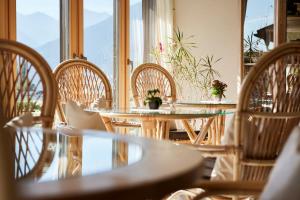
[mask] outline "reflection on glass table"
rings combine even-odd
[[[153,110],[146,108],[120,108],[108,110],[106,109],[89,109],[86,111],[93,112],[98,112],[101,116],[106,127],[108,131],[113,132],[115,131],[111,121],[115,118],[132,119],[137,119],[141,121],[142,125],[142,131],[144,136],[159,139],[168,139],[169,137],[170,120],[180,120],[192,143],[199,143],[204,140],[207,134],[207,131],[214,118],[214,117],[223,115],[232,114],[234,111],[208,108],[198,109],[189,109],[179,108],[171,109],[166,106],[162,106],[159,110]],[[204,127],[198,135],[194,131],[188,120],[192,119],[206,119],[208,124],[204,124]]]
[[[133,200],[144,199],[160,199],[166,195],[181,188],[188,188],[202,175],[203,159],[200,152],[195,149],[191,146],[177,145],[170,142],[151,140],[139,137],[122,136],[117,134],[109,134],[104,132],[88,130],[81,131],[68,128],[56,130],[49,130],[33,128],[24,128],[11,131],[16,140],[9,140],[15,142],[16,158],[19,163],[12,159],[6,162],[8,169],[28,169],[27,174],[17,181],[18,193],[23,200],[66,199],[78,200],[85,199],[129,199]],[[11,139],[10,135],[6,133],[6,139]],[[4,152],[10,152],[11,146]],[[185,162],[182,162],[183,157]]]
[[[58,131],[54,134],[48,134],[38,129],[37,131],[24,129],[16,132],[15,149],[15,176],[22,179],[22,175],[27,176],[41,182],[62,179],[79,176],[85,176],[107,171],[120,167],[127,166],[140,160],[142,156],[142,150],[139,145],[116,140],[108,137],[97,137],[90,135],[72,135],[64,134],[63,131]]]

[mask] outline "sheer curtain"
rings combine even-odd
[[[130,3],[130,54],[131,64],[133,68],[134,68],[143,63],[144,58],[143,54],[144,44],[144,34],[143,27],[142,6],[142,0],[131,0]]]
[[[143,6],[143,16],[144,44],[143,54],[144,58],[144,63],[150,62],[154,62],[154,60],[152,56],[151,55],[152,49],[155,48],[156,44],[156,36],[157,32],[156,25],[156,14],[157,10],[156,5],[157,0],[143,0],[142,4]]]
[[[168,44],[170,41],[173,35],[173,29],[174,31],[173,24],[173,0],[156,0],[156,19],[155,23],[156,29],[156,34],[155,38],[156,46],[160,46],[159,47],[163,54],[165,54],[168,49]],[[162,58],[161,57],[160,64],[165,68],[170,71],[172,70],[170,65],[167,64],[167,61]]]
[[[143,58],[143,62],[156,62],[152,54],[154,48],[158,48],[164,53],[167,49],[167,45],[173,33],[173,0],[142,0],[143,8],[143,28],[144,34],[143,32],[144,39]],[[166,66],[166,60],[160,60],[160,65]]]

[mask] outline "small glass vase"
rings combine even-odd
[[[217,95],[214,96],[215,100],[216,101],[217,101],[221,102],[222,100],[223,95],[221,94]]]

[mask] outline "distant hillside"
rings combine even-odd
[[[59,33],[59,22],[53,18],[45,14],[40,12],[38,12],[28,15],[17,14],[17,40],[25,43],[34,48],[41,45],[54,40],[58,37]]]
[[[47,60],[47,61],[51,68],[54,70],[57,65],[59,64],[60,60],[60,50],[59,52],[60,47],[60,43],[59,39],[55,39],[57,40],[51,41],[35,49]]]
[[[17,12],[17,39],[22,42],[34,48],[41,46],[51,41],[53,41],[59,38],[59,21],[43,13],[39,12],[36,12],[28,15],[24,15]],[[85,27],[88,27],[98,23],[110,17],[110,15],[106,13],[98,13],[93,11],[85,10]]]
[[[84,13],[84,28],[89,27],[98,23],[106,19],[111,16],[107,13],[98,13],[93,11],[87,10],[85,8]]]
[[[113,28],[113,17],[105,13],[96,13],[92,11],[87,11],[86,17],[90,18],[88,21],[90,22],[88,27],[85,27],[84,32],[84,53],[88,60],[94,63],[102,69],[106,74],[111,75],[113,74],[113,39],[114,35]],[[60,52],[58,51],[60,43],[59,38],[54,39],[35,48],[35,49],[45,57],[52,69],[56,67],[59,62],[60,58]],[[131,7],[131,19],[136,19],[141,20],[142,18],[140,7],[142,5],[136,5]],[[20,32],[23,38],[25,38],[25,34]],[[34,27],[35,22],[30,25]],[[30,40],[31,38],[26,39]],[[130,39],[133,40],[133,38]]]

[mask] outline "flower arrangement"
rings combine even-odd
[[[152,89],[154,90],[149,90],[147,91],[147,95],[144,101],[144,105],[147,105],[148,104],[150,109],[158,109],[161,104],[162,104],[162,100],[158,95],[160,94],[160,90],[158,89]]]
[[[213,82],[212,80],[211,91],[212,96],[218,97],[219,99],[220,101],[222,97],[225,97],[224,93],[226,90],[227,86],[228,85],[218,80],[214,80]]]

